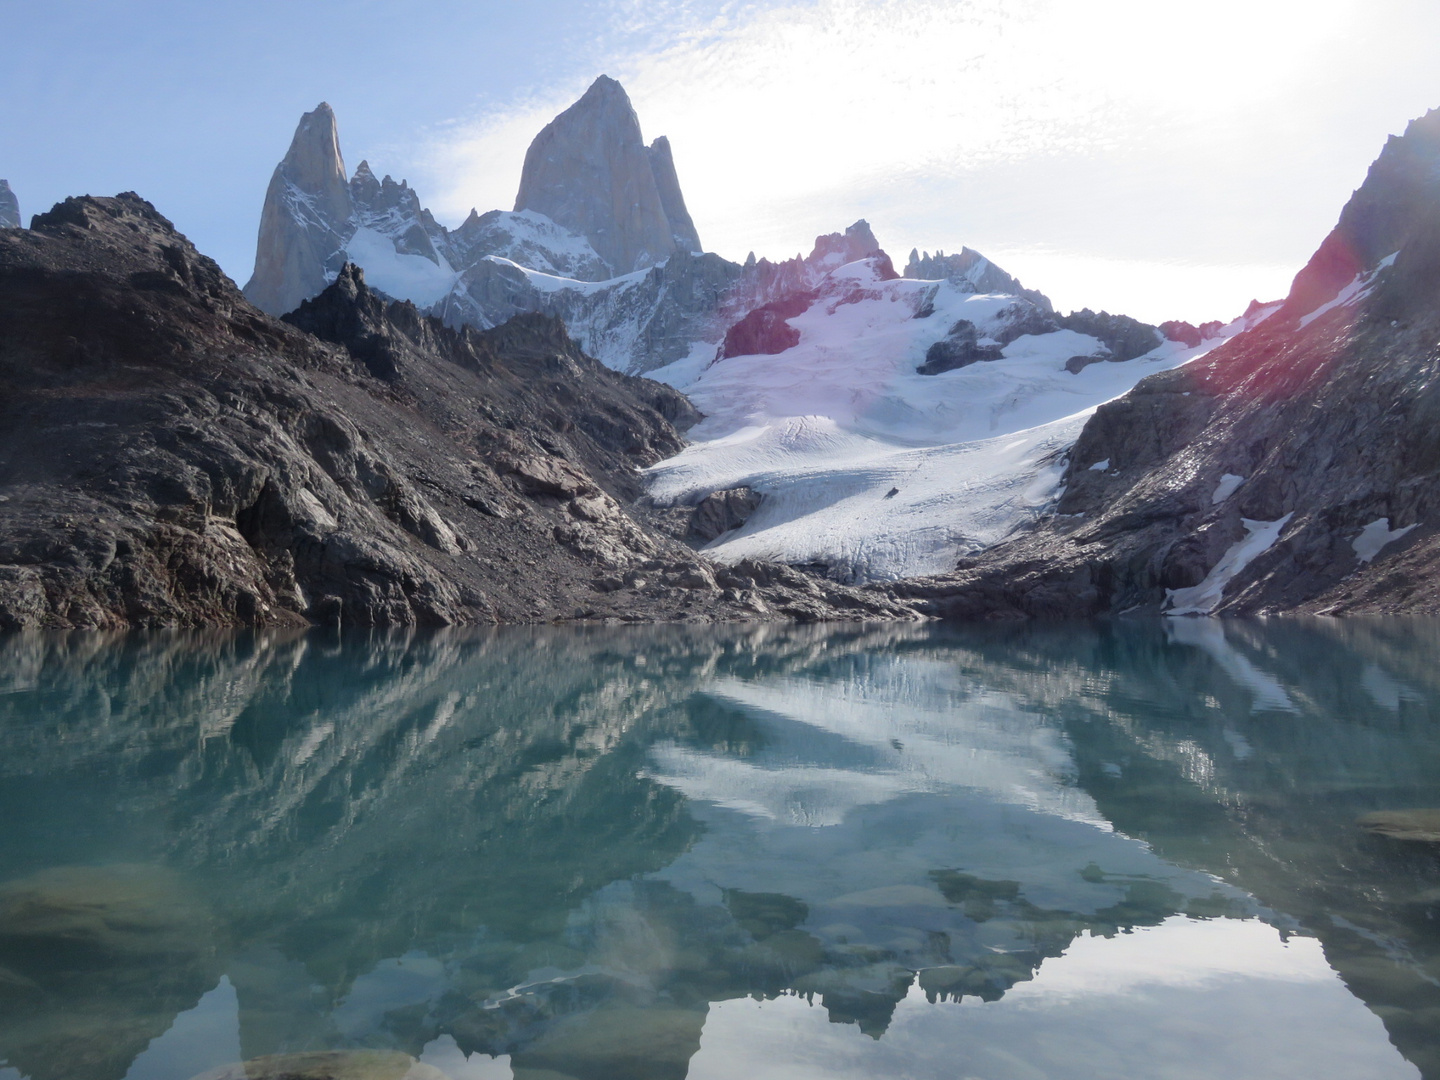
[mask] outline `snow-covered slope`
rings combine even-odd
[[[693,446],[650,470],[652,495],[660,504],[693,504],[712,492],[745,486],[763,495],[759,508],[742,527],[717,537],[705,551],[725,563],[753,556],[796,564],[818,564],[847,582],[886,580],[948,570],[959,556],[995,544],[1052,505],[1069,448],[1094,407],[1124,392],[1146,375],[1184,363],[1219,343],[1218,336],[1193,349],[1169,340],[1134,360],[1066,366],[1068,361],[1106,351],[1098,339],[1066,328],[1012,336],[1036,310],[1017,296],[974,293],[953,281],[883,280],[872,258],[843,266],[828,274],[809,309],[788,321],[800,334],[799,343],[774,355],[734,356],[708,363],[701,355],[652,373],[684,390],[708,418],[689,433]],[[981,347],[1002,345],[999,357],[930,376],[916,373],[930,347],[962,319],[975,326]]]
[[[449,236],[460,259],[469,264],[477,257],[495,256],[548,275],[588,282],[606,280],[612,276],[608,267],[585,238],[563,228],[541,213],[531,210],[513,212],[494,210],[481,215],[473,211],[461,226]]]
[[[332,112],[308,113],[277,176],[264,219],[278,254],[256,262],[276,269],[286,299],[332,278],[345,260],[361,265],[371,286],[458,325],[487,329],[528,311],[558,316],[586,351],[619,371],[651,374],[688,393],[706,416],[689,450],[651,471],[652,498],[661,505],[695,505],[714,492],[746,487],[763,497],[748,521],[714,538],[707,551],[722,562],[754,557],[817,566],[844,582],[887,580],[950,570],[957,559],[1008,538],[1054,504],[1069,449],[1094,407],[1129,390],[1145,375],[1186,362],[1224,336],[1174,324],[1190,348],[1133,319],[1086,311],[1059,316],[1047,300],[968,247],[957,254],[912,252],[901,279],[865,220],[817,239],[811,254],[777,262],[751,257],[742,265],[692,249],[698,244],[663,140],[640,162],[638,122],[617,84],[601,79],[586,100],[604,98],[607,135],[577,128],[561,140],[580,164],[551,169],[531,151],[527,175],[589,230],[585,236],[533,208],[472,215],[454,232],[439,225],[405,182],[377,178],[364,161],[347,183]],[[662,193],[646,203],[655,219],[673,216],[659,245],[630,235],[625,251],[669,247],[667,257],[614,277],[615,252],[597,253],[609,219],[593,193],[576,187],[617,139],[635,160],[610,179],[660,171]],[[559,137],[553,124],[535,146]],[[291,280],[303,263],[305,288]]]

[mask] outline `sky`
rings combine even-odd
[[[1388,137],[1440,101],[1440,5],[1433,0],[738,0],[369,0],[150,2],[0,0],[0,20],[12,44],[0,72],[0,165],[27,217],[69,194],[139,191],[242,285],[249,276],[264,189],[302,113],[325,99],[336,109],[345,161],[408,180],[441,223],[455,227],[471,209],[511,208],[527,144],[601,72],[625,84],[647,137],[669,136],[688,205],[706,248],[734,259],[807,253],[815,237],[865,217],[898,264],[914,249],[955,251],[968,244],[1067,310],[1086,306],[1148,319],[1231,319],[1251,300],[1282,296]]]

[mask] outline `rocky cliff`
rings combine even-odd
[[[19,209],[18,200],[6,180],[0,178],[0,228],[18,228],[22,226]]]
[[[684,250],[699,251],[699,240],[685,209],[667,140],[645,147],[638,119],[622,86],[602,74],[576,103],[560,114],[535,137],[526,154],[515,210],[540,212],[568,230],[585,237],[616,274],[621,275],[659,263],[679,247]],[[672,222],[666,210],[674,209],[679,219]]]
[[[265,312],[281,316],[323,289],[348,261],[364,268],[369,287],[393,299],[408,299],[457,327],[491,328],[522,312],[546,312],[564,319],[591,352],[613,367],[637,373],[686,357],[697,339],[719,340],[726,326],[717,324],[720,301],[740,273],[740,266],[703,253],[680,188],[668,139],[645,146],[630,102],[618,83],[602,77],[583,98],[548,126],[531,148],[518,210],[472,214],[453,232],[438,223],[406,181],[377,176],[365,160],[347,182],[332,110],[324,104],[302,118],[286,157],[277,167],[265,200],[254,275],[244,291]]]
[[[406,303],[386,304],[352,267],[284,324],[261,314],[149,204],[129,193],[113,199],[74,198],[35,218],[33,228],[0,235],[0,627],[119,627],[148,625],[427,624],[597,618],[693,619],[904,614],[901,606],[808,580],[793,570],[762,565],[717,572],[681,543],[645,526],[627,507],[639,490],[635,470],[681,448],[676,427],[695,417],[686,400],[665,386],[613,372],[579,351],[556,320],[535,314],[485,332],[447,329]]]
[[[354,210],[340,149],[335,116],[330,106],[324,102],[302,117],[286,155],[276,167],[266,193],[259,231],[254,273],[244,288],[245,296],[261,310],[277,314],[294,309],[301,300],[319,293],[344,264],[344,245],[349,236],[345,228]]]
[[[697,232],[687,208],[680,186],[668,137],[662,136],[654,140],[648,148],[648,155],[663,208],[670,225],[676,248],[681,252],[698,253],[703,250]]]
[[[1056,512],[1042,527],[964,564],[953,574],[900,589],[955,617],[1070,616],[1112,613],[1425,612],[1440,610],[1440,435],[1440,168],[1440,111],[1432,112],[1391,139],[1282,304],[1252,311],[1252,327],[1191,365],[1144,379],[1134,390],[1097,410],[1071,451]]]

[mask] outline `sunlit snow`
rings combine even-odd
[[[395,298],[409,300],[420,306],[432,305],[448,294],[459,276],[442,258],[439,265],[422,256],[397,252],[393,238],[373,229],[361,226],[346,244],[347,259],[364,269],[367,284]]]
[[[788,323],[802,334],[799,344],[777,355],[738,356],[715,361],[701,370],[699,354],[651,374],[683,389],[707,418],[689,433],[694,445],[650,470],[651,494],[661,504],[692,503],[712,491],[746,485],[764,495],[760,507],[746,525],[714,540],[705,552],[725,563],[753,556],[793,563],[822,562],[852,581],[888,580],[948,570],[959,555],[998,543],[1053,505],[1068,452],[1093,408],[1127,391],[1144,376],[1185,363],[1220,343],[1213,338],[1194,350],[1168,341],[1141,358],[1121,363],[1091,363],[1076,374],[1064,368],[1068,358],[1102,351],[1096,339],[1068,330],[1015,338],[1000,358],[931,376],[916,373],[929,347],[961,319],[973,323],[982,337],[1005,327],[1016,297],[968,293],[948,282],[876,279],[869,263],[853,263],[835,270],[819,301]]]
[[[1368,523],[1352,542],[1352,546],[1360,563],[1365,564],[1371,562],[1385,546],[1403,537],[1416,527],[1416,523],[1397,529],[1391,530],[1389,517],[1384,517]]]
[[[1225,473],[1221,478],[1212,496],[1212,505],[1218,505],[1228,499],[1244,482],[1245,478],[1235,474]]]
[[[1248,535],[1231,546],[1202,582],[1195,586],[1176,590],[1167,590],[1168,616],[1207,615],[1214,611],[1222,599],[1225,586],[1251,562],[1270,548],[1278,539],[1285,526],[1293,516],[1293,511],[1270,523],[1241,518]]]

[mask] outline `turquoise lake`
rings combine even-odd
[[[983,1080],[1440,1077],[1440,846],[1371,835],[1356,820],[1371,812],[1440,808],[1440,621],[1173,621],[1135,625],[561,628],[395,633],[45,635],[0,638],[0,1080],[157,1080],[266,1075],[310,1051],[348,1051],[374,1075],[434,1080],[956,1078]]]

